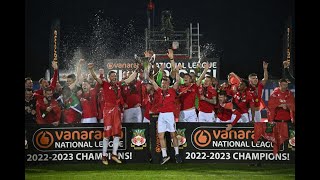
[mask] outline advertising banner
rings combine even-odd
[[[49,67],[51,67],[51,63],[53,61],[57,62],[57,64],[60,60],[59,54],[60,46],[60,21],[59,19],[55,19],[51,26],[49,47]],[[50,69],[50,77],[52,77],[53,73],[53,69],[51,68]]]
[[[179,141],[179,150],[184,162],[201,163],[219,163],[217,162],[226,163],[250,163],[254,162],[271,163],[295,163],[295,156],[294,129],[292,126],[288,126],[289,132],[289,138],[281,145],[278,154],[273,154],[273,143],[265,139],[261,138],[255,144],[254,139],[254,128],[253,124],[240,123],[235,126],[229,131],[225,131],[226,123],[190,123],[178,122],[176,124],[178,143]],[[161,153],[160,143],[152,129],[154,127],[156,131],[157,116],[153,116],[151,121],[153,124],[150,128],[150,132],[151,140],[154,136],[155,141],[151,142],[152,163],[160,163]],[[165,136],[167,140],[167,151],[171,158],[170,161],[174,162],[174,151],[169,132]]]
[[[99,124],[78,124],[76,125],[61,125],[60,127],[44,126],[38,126],[28,127],[26,132],[25,159],[26,163],[39,162],[53,162],[100,161],[102,156],[103,125]],[[132,162],[136,163],[143,162],[149,162],[150,158],[148,155],[149,153],[149,129],[148,124],[139,124],[128,123],[123,124],[118,151],[118,155],[119,159],[126,163],[127,162]],[[111,157],[113,142],[111,136],[108,146],[107,159]]]
[[[116,71],[118,75],[119,80],[123,79],[122,78],[122,72],[125,71],[133,71],[139,65],[132,59],[106,59],[105,61],[104,68],[105,66],[108,73],[111,70]],[[182,68],[179,72],[185,72],[183,73],[190,72],[195,72],[195,70],[197,66],[198,59],[177,59],[179,60],[175,60],[176,66],[177,65],[181,64]],[[210,75],[219,79],[218,74],[219,76],[219,58],[206,58],[205,61],[201,62],[201,74],[204,68],[204,64],[207,60],[210,65],[210,68],[209,68],[207,73]],[[159,69],[163,63],[164,65],[166,74],[169,75],[169,72],[171,68],[171,63],[170,65],[169,59],[165,59],[157,60],[156,58],[155,64],[156,64]]]
[[[280,145],[278,153],[274,154],[273,142],[261,137],[255,144],[254,139],[254,125],[250,123],[240,123],[235,126],[229,131],[225,130],[227,124],[221,123],[188,123],[178,122],[176,124],[177,136],[179,144],[179,151],[184,163],[252,163],[256,162],[267,163],[276,163],[295,164],[295,130],[293,124],[288,124],[288,138]],[[44,163],[49,163],[86,162],[90,161],[95,162],[101,161],[102,153],[103,128],[101,124],[79,124],[75,125],[61,125],[60,127],[44,126],[31,126],[26,128],[25,155],[25,164]],[[157,115],[152,115],[150,123],[123,123],[122,131],[118,153],[119,159],[126,163],[152,163],[159,164],[161,159],[161,148],[159,139],[157,135]],[[167,153],[171,157],[170,161],[175,163],[175,156],[171,138],[169,133],[166,133]],[[111,137],[108,146],[107,157],[110,159],[112,151],[113,142]]]

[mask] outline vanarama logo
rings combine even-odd
[[[116,62],[107,63],[107,65],[106,65],[108,69],[133,69],[138,67],[140,65],[137,63],[130,63],[120,62],[122,60],[119,60],[119,62]]]
[[[34,146],[37,150],[45,152],[52,151],[100,151],[103,146],[102,139],[103,141],[103,127],[60,127],[58,128],[41,128],[34,132],[32,141]],[[122,127],[122,131],[120,137],[119,150],[126,150],[126,127]],[[107,145],[112,149],[113,145],[112,137]]]
[[[191,135],[191,142],[194,148],[201,150],[215,150],[238,149],[249,149],[253,147],[257,149],[269,149],[272,145],[270,142],[268,143],[261,142],[261,143],[257,145],[253,143],[254,137],[254,131],[253,127],[234,127],[231,131],[226,131],[225,127],[218,127],[202,126],[194,129]]]
[[[53,135],[48,131],[38,131],[40,132],[36,135],[35,139],[35,143],[36,147],[38,147],[42,149],[47,149],[51,147],[54,141]]]
[[[201,147],[205,147],[209,145],[211,141],[211,137],[210,133],[206,130],[198,129],[200,130],[197,130],[193,136],[193,139],[196,146]]]

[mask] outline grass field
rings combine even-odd
[[[41,179],[48,180],[86,180],[90,179],[97,180],[102,179],[106,180],[120,179],[132,180],[139,179],[177,179],[175,180],[186,179],[198,180],[206,179],[223,180],[221,179],[234,180],[232,179],[239,180],[243,179],[246,180],[253,179],[262,180],[280,180],[295,179],[295,165],[291,164],[264,164],[260,167],[252,166],[248,166],[248,164],[190,164],[192,163],[179,164],[169,163],[164,165],[152,164],[110,164],[106,166],[99,162],[99,163],[72,164],[36,165],[25,167],[25,179],[30,180],[37,180]]]

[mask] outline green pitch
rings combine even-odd
[[[169,163],[164,165],[152,164],[109,164],[107,167],[100,162],[95,163],[71,164],[40,165],[25,166],[25,179],[30,180],[38,180],[42,179],[47,180],[86,180],[90,179],[97,180],[101,179],[105,180],[107,179],[111,180],[118,179],[132,180],[137,179],[185,179],[198,180],[208,179],[221,180],[225,179],[230,180],[255,180],[253,179],[262,180],[283,180],[288,179],[295,180],[295,165],[281,164],[264,164],[260,167],[252,166],[248,166],[248,164],[190,164],[192,163],[179,164]]]

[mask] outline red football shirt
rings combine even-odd
[[[256,87],[251,86],[253,85],[249,85],[249,90],[252,95],[252,99],[253,97],[255,107],[260,107],[260,103],[262,102],[262,91],[264,87],[264,86],[261,82],[260,80],[258,83],[258,86]]]
[[[236,124],[241,117],[241,113],[237,110],[232,110],[233,105],[231,104],[233,103],[225,103],[222,107],[219,103],[216,107],[215,112],[218,118],[222,121],[227,121],[231,119],[232,115],[233,114],[237,115],[236,116],[232,123],[231,123],[233,127]]]
[[[189,109],[193,107],[195,107],[195,100],[197,95],[199,95],[198,86],[196,84],[192,84],[188,86],[179,86],[180,99],[181,103],[181,110],[184,110]]]
[[[51,99],[51,101],[47,104],[45,104],[43,98],[39,99],[38,99],[36,103],[36,118],[37,124],[50,124],[54,122],[60,121],[61,114],[61,110],[59,105],[57,101],[55,99]],[[48,107],[51,106],[52,108],[53,109],[49,112],[46,111],[47,107]],[[43,113],[45,113],[47,114],[43,117],[42,118]]]
[[[105,104],[105,106],[110,106],[110,104],[115,105],[120,105],[122,101],[121,91],[120,86],[120,82],[118,82],[112,85],[112,84],[104,80],[102,81],[103,83],[102,85],[103,89]]]
[[[142,85],[141,81],[137,81],[131,85],[127,85],[122,88],[123,89],[124,101],[128,106],[127,108],[133,108],[136,104],[140,103],[141,105],[141,93]]]
[[[287,90],[283,92],[278,88],[275,88],[275,89],[271,95],[270,94],[270,98],[269,102],[273,101],[277,101],[277,106],[281,104],[287,104],[293,106],[294,106],[293,101],[294,103],[294,98],[292,92],[291,92],[288,90]],[[292,111],[292,108],[286,107],[288,108],[284,109],[281,107],[277,107],[275,108],[271,106],[271,102],[270,104],[270,108],[273,109],[274,109],[274,120],[285,120],[290,121],[292,117],[293,118],[291,113],[290,112],[290,108]]]
[[[78,97],[80,101],[83,112],[82,110],[82,118],[89,118],[96,117],[98,116],[97,99],[98,90],[100,89],[97,85],[95,88],[91,88],[89,92],[85,93],[84,93],[79,96]]]
[[[240,91],[236,92],[234,96],[233,97],[233,101],[237,106],[239,108],[237,108],[241,114],[246,113],[248,113],[248,111],[251,105],[254,105],[254,101],[253,100],[252,95],[249,91],[239,92]]]
[[[174,112],[175,108],[175,103],[176,91],[172,88],[170,88],[166,91],[165,91],[160,88],[158,88],[156,92],[156,97],[159,98],[158,101],[160,105],[158,109],[158,111],[163,113],[168,112]]]
[[[217,93],[215,89],[211,86],[206,87],[206,88],[202,86],[200,86],[198,90],[199,90],[199,95],[200,95],[199,97],[202,95],[207,98],[212,99],[212,98],[217,96]],[[199,111],[207,113],[212,113],[213,109],[214,109],[214,105],[204,100],[200,100],[200,98],[199,99]]]
[[[226,121],[231,119],[232,113],[232,109],[227,108],[223,107],[219,104],[216,105],[215,113],[220,120],[222,121]],[[227,105],[231,105],[230,103],[226,103]]]

